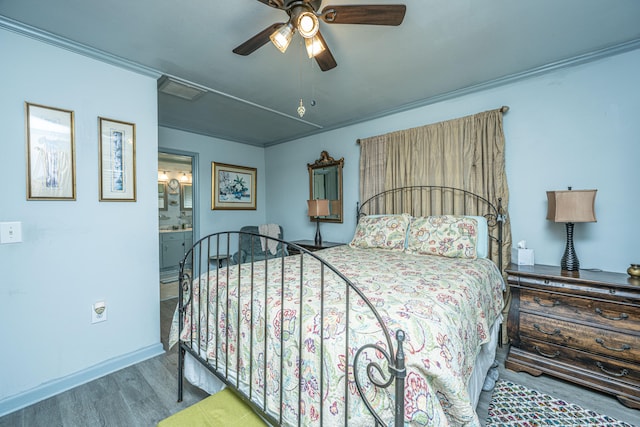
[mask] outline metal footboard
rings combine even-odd
[[[234,391],[271,425],[313,425],[323,425],[330,416],[335,424],[334,407],[328,408],[324,398],[331,392],[336,402],[342,402],[343,424],[347,425],[350,418],[350,400],[355,389],[376,425],[404,425],[404,382],[405,372],[403,346],[404,331],[395,330],[395,342],[377,310],[360,289],[339,271],[316,254],[292,243],[258,234],[234,231],[215,233],[198,240],[180,263],[179,330],[191,331],[179,340],[179,368],[178,401],[182,400],[185,353],[189,354]],[[379,340],[355,348],[351,332],[354,326],[365,321],[379,324]],[[325,331],[336,316],[344,321],[344,341],[337,350]],[[326,377],[331,367],[324,365],[335,358],[337,351],[344,360],[342,381]],[[393,407],[380,408],[371,402],[370,396],[393,386],[396,390],[387,392]],[[233,254],[241,252],[240,241],[252,243],[245,257],[247,262],[236,265]],[[277,247],[276,252],[254,250],[256,240],[265,239],[264,247]],[[336,299],[324,296],[343,293],[343,306],[336,307]],[[288,248],[293,248],[301,254],[288,256]],[[280,307],[276,315],[269,314],[270,307]]]

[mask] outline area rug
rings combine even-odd
[[[633,425],[619,421],[611,417],[599,414],[595,412],[511,382],[500,379],[496,384],[488,411],[488,416],[485,427],[510,427],[514,426],[525,427],[554,426],[578,426],[633,427]]]
[[[251,408],[232,392],[228,388],[204,399],[198,403],[191,406],[161,421],[157,427],[243,427],[266,427],[267,425],[260,417],[253,412]]]

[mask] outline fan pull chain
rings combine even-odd
[[[303,103],[302,94],[302,67],[303,69],[302,59],[300,59],[299,62],[299,92],[301,95],[299,105],[297,109],[297,112],[300,118],[301,118],[305,115],[306,109]],[[299,57],[302,58],[302,56]]]

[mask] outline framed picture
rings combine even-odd
[[[257,189],[256,176],[257,169],[248,167],[236,166],[227,164],[212,162],[212,210],[238,210],[242,209],[249,210],[256,210],[256,193]]]
[[[74,112],[26,102],[25,107],[27,150],[27,200],[76,200],[75,181]]]
[[[136,201],[135,150],[135,124],[99,117],[99,183],[100,201]]]

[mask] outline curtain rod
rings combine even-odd
[[[498,110],[503,114],[508,112],[510,108],[510,107],[505,105],[505,106],[500,107]],[[356,141],[357,144],[360,144],[362,140],[358,139]]]

